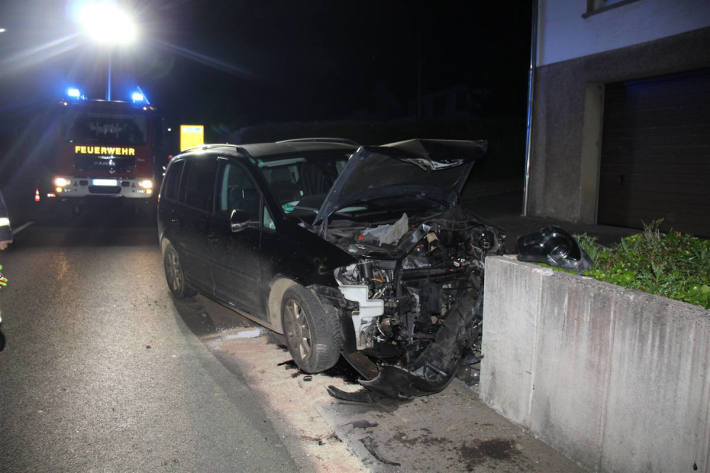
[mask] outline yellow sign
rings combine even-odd
[[[117,147],[95,146],[78,146],[78,144],[75,148],[75,154],[94,155],[101,155],[124,156],[135,156],[135,148],[129,147]]]
[[[192,147],[204,144],[204,125],[180,125],[180,152]]]

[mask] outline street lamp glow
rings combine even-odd
[[[127,12],[119,9],[117,5],[107,2],[92,2],[84,5],[78,13],[78,20],[83,27],[87,35],[96,42],[103,45],[126,45],[132,43],[137,39],[138,33],[137,27],[134,21]]]

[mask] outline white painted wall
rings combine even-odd
[[[586,0],[539,0],[538,51],[538,66],[549,64],[601,52],[625,47],[710,26],[710,0],[641,0],[584,18],[582,16],[586,11]]]

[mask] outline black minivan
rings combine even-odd
[[[294,330],[300,329],[301,306],[311,308],[310,317],[321,317],[317,302],[304,287],[317,283],[335,285],[332,273],[323,270],[324,264],[348,265],[353,259],[339,250],[324,245],[324,241],[292,220],[283,218],[282,206],[301,201],[303,197],[324,196],[355,149],[351,144],[334,142],[308,142],[295,141],[241,146],[225,145],[203,146],[175,157],[169,164],[159,197],[158,228],[168,284],[175,297],[191,296],[198,291],[236,309],[253,320],[278,333],[284,333],[283,306],[294,312],[284,322],[295,324]],[[299,337],[299,353],[307,371],[319,371],[333,365],[339,354],[338,344],[328,342],[334,333],[324,333],[316,350],[309,346],[311,337]],[[338,321],[314,321],[330,332],[340,331],[329,327]]]
[[[200,292],[283,336],[296,364],[305,372],[320,372],[333,366],[341,353],[363,376],[362,384],[393,396],[406,396],[438,391],[448,383],[466,352],[476,351],[482,292],[483,260],[487,254],[502,252],[503,234],[457,207],[459,195],[475,161],[485,153],[486,141],[414,140],[374,147],[358,147],[349,141],[333,139],[302,139],[271,143],[236,145],[206,145],[190,149],[171,160],[159,194],[158,229],[168,287],[178,299]]]

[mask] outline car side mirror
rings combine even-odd
[[[242,231],[248,228],[255,228],[258,222],[253,220],[249,220],[250,215],[246,212],[242,210],[238,209],[233,209],[230,214],[229,220],[231,231],[234,233]]]

